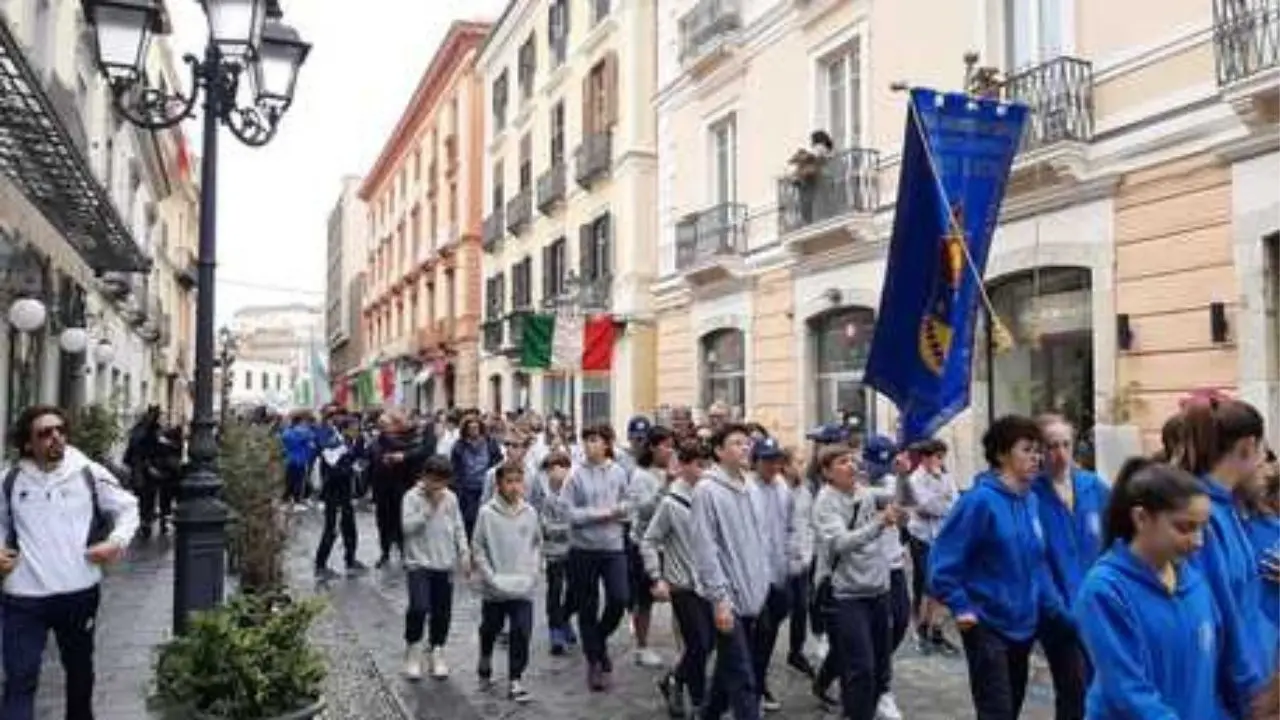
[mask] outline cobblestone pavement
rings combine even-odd
[[[403,613],[407,604],[403,573],[394,568],[311,586],[330,598],[335,612],[360,649],[375,661],[381,676],[396,687],[403,708],[414,718],[471,720],[481,718],[555,718],[559,720],[646,720],[665,717],[654,684],[661,671],[638,668],[629,662],[631,643],[625,624],[610,642],[615,661],[615,689],[608,693],[591,693],[586,689],[584,665],[578,655],[556,658],[549,654],[541,601],[536,612],[534,642],[526,680],[536,699],[523,708],[508,702],[500,692],[481,692],[473,672],[478,652],[479,599],[463,584],[455,592],[453,627],[445,656],[453,673],[449,681],[406,682],[399,677],[403,648]],[[908,720],[958,720],[972,718],[964,660],[919,655],[906,642],[895,660],[894,692]],[[770,686],[784,706],[774,717],[804,720],[828,717],[810,695],[807,681],[784,665],[781,651],[772,666]],[[321,525],[314,513],[299,517],[290,556],[290,573],[297,585],[311,573],[311,561]],[[1043,666],[1037,670],[1022,717],[1026,720],[1047,720],[1052,716],[1051,692]],[[669,660],[675,654],[668,609],[660,604],[655,610],[651,645]],[[359,514],[360,557],[368,563],[376,556],[376,538],[371,515]],[[500,647],[494,659],[495,677],[501,679],[506,655]],[[335,548],[334,567],[340,562],[340,548]]]

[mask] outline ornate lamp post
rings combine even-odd
[[[191,88],[185,96],[153,85],[144,66],[153,34],[166,30],[161,8],[155,0],[82,0],[84,14],[96,32],[99,65],[111,88],[115,111],[135,125],[149,129],[168,128],[190,117],[203,90],[203,121],[195,364],[195,395],[188,471],[182,481],[177,515],[173,629],[181,634],[189,611],[211,608],[222,601],[224,586],[227,509],[219,497],[222,485],[216,466],[215,418],[212,410],[215,339],[216,186],[219,124],[226,126],[244,145],[263,146],[272,139],[293,98],[298,72],[311,47],[291,28],[280,22],[279,0],[200,0],[209,25],[203,60],[189,54],[183,58],[191,71]]]

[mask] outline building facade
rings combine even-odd
[[[977,438],[993,416],[1008,412],[1062,411],[1085,430],[1100,424],[1135,424],[1149,447],[1180,396],[1205,386],[1236,392],[1265,408],[1273,435],[1280,420],[1275,236],[1280,217],[1274,178],[1280,174],[1275,128],[1278,79],[1275,2],[1169,0],[1156,15],[1141,3],[1118,6],[1097,0],[938,3],[817,0],[704,0],[669,3],[659,18],[659,177],[660,277],[655,284],[659,334],[660,398],[701,408],[719,399],[795,442],[811,424],[845,417],[865,430],[895,434],[892,407],[861,383],[884,275],[906,102],[901,83],[955,90],[994,77],[980,88],[1032,109],[986,269],[994,310],[1016,338],[1012,352],[993,353],[982,329],[974,352],[973,406],[941,433],[956,449],[959,468],[973,469]],[[815,130],[825,130],[836,146],[819,182],[801,183],[787,162]],[[925,13],[932,19],[926,27],[909,19]]]
[[[0,406],[0,432],[23,406],[40,400],[70,409],[89,403],[112,404],[125,424],[148,403],[160,403],[180,415],[185,409],[176,352],[184,307],[163,258],[190,239],[184,228],[165,229],[177,206],[193,213],[191,179],[178,172],[183,145],[178,134],[139,132],[114,114],[108,89],[95,64],[93,40],[78,3],[68,0],[4,0],[0,5],[0,94],[10,100],[0,118],[0,130],[9,140],[0,151],[0,267],[5,314],[0,320]],[[152,82],[177,86],[165,37],[156,37],[148,66]],[[40,302],[43,318],[27,312],[19,325],[10,325],[12,304],[21,298]]]
[[[395,392],[381,401],[423,410],[476,404],[477,396],[480,307],[482,146],[484,141],[483,88],[476,64],[479,47],[490,29],[488,23],[458,22],[450,28],[382,151],[360,187],[359,197],[368,206],[370,231],[364,269],[364,366],[392,366]]]
[[[327,227],[327,269],[325,299],[325,334],[327,340],[330,376],[336,380],[361,366],[364,338],[361,301],[359,284],[369,240],[367,230],[368,210],[357,194],[362,180],[355,175],[342,179],[342,189],[338,200],[330,214]]]
[[[478,61],[488,96],[484,168],[484,316],[481,370],[481,407],[498,412],[530,408],[546,413],[559,411],[580,424],[606,422],[620,427],[633,412],[651,412],[656,404],[655,332],[650,288],[656,276],[655,214],[658,160],[653,96],[656,85],[655,44],[658,3],[599,0],[514,0],[497,23]],[[609,372],[584,374],[571,368],[543,371],[519,367],[523,317],[534,312],[557,312],[563,322],[590,314],[610,314],[618,331]]]

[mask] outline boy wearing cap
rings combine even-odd
[[[910,485],[905,476],[912,470],[907,454],[900,451],[894,441],[885,436],[874,435],[867,438],[862,451],[863,462],[867,473],[869,489],[884,502],[898,502],[903,494],[909,495]],[[885,551],[890,570],[889,577],[890,582],[889,603],[892,633],[890,651],[895,652],[905,637],[910,625],[910,600],[905,569],[905,550],[902,539],[903,529],[896,527],[884,534],[880,547]],[[878,708],[879,717],[885,720],[899,720],[902,716],[891,691],[886,691],[880,698]]]
[[[793,506],[791,493],[785,478],[784,471],[787,461],[786,453],[775,438],[766,436],[753,442],[751,454],[754,469],[750,480],[760,488],[760,496],[763,500],[763,512],[758,521],[766,533],[770,586],[764,609],[757,619],[753,647],[753,667],[761,699],[761,707],[768,712],[780,709],[781,705],[768,689],[768,671],[781,623],[789,612],[788,584],[793,532]]]

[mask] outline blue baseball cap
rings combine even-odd
[[[870,474],[874,476],[882,475],[888,473],[894,458],[898,453],[898,447],[892,439],[882,435],[872,435],[867,437],[863,447],[862,457]]]
[[[646,417],[642,415],[633,416],[628,422],[627,427],[627,435],[629,438],[646,437],[653,426],[651,421]]]
[[[751,457],[753,462],[784,459],[785,453],[775,438],[770,437],[766,437],[752,444]]]
[[[806,433],[806,438],[816,443],[829,445],[843,443],[848,441],[850,436],[850,429],[845,425],[837,423],[828,423],[812,429]]]

